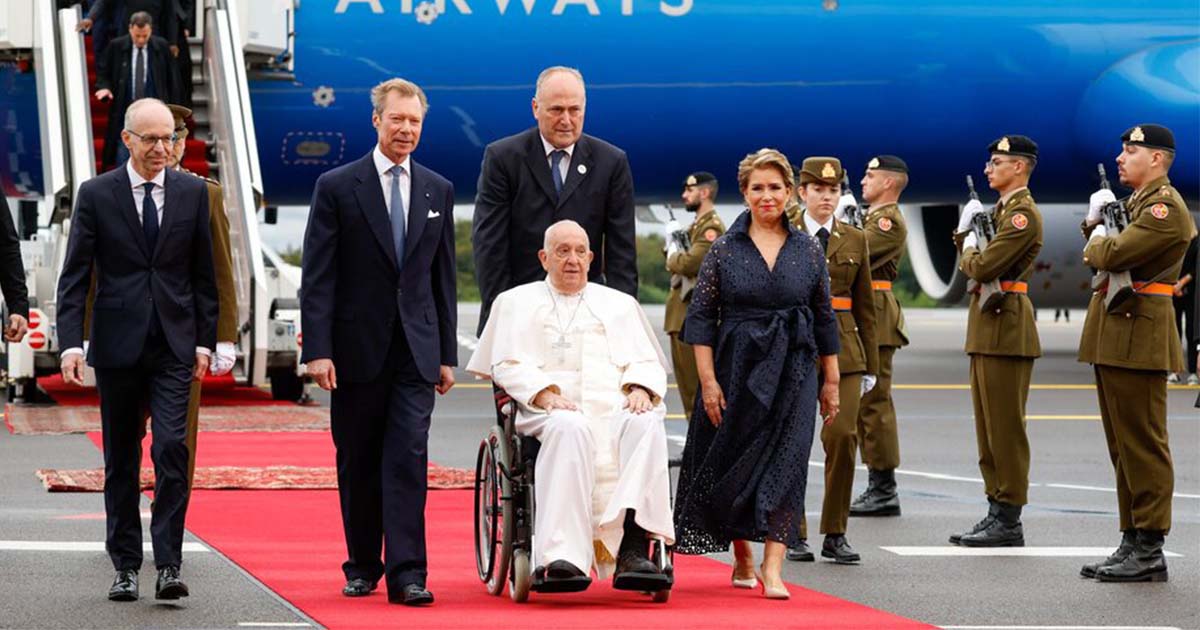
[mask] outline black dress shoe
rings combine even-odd
[[[1163,551],[1164,536],[1162,531],[1138,530],[1131,553],[1121,563],[1096,569],[1095,578],[1101,582],[1168,582],[1168,572]]]
[[[559,559],[551,562],[545,566],[539,566],[534,569],[531,590],[541,593],[567,593],[584,591],[590,586],[592,579],[580,569],[568,561]]]
[[[167,566],[158,570],[155,599],[162,600],[175,600],[189,596],[188,586],[180,579],[179,568],[174,566]]]
[[[434,602],[434,595],[422,585],[413,583],[405,585],[402,589],[400,593],[392,593],[389,589],[388,598],[389,603],[398,604],[402,604],[408,606],[420,606],[429,605]]]
[[[367,596],[377,588],[377,582],[367,580],[363,578],[355,578],[347,581],[342,592],[344,596],[351,597],[360,597]]]
[[[1121,564],[1132,553],[1136,537],[1136,530],[1131,529],[1123,531],[1122,541],[1117,549],[1103,561],[1083,565],[1080,571],[1081,576],[1087,578],[1094,578],[1098,570],[1105,567]]]
[[[825,537],[821,553],[821,557],[833,560],[836,564],[856,564],[861,561],[861,557],[849,544],[844,534],[830,534]]]
[[[787,560],[791,561],[808,562],[815,562],[815,556],[807,544],[807,540],[801,540],[797,546],[787,550],[786,555]]]
[[[1005,503],[997,503],[998,508],[995,518],[983,529],[977,532],[964,534],[960,539],[958,544],[969,547],[1024,547],[1023,527],[1020,521],[1021,507]]]
[[[613,580],[613,589],[646,592],[655,592],[671,588],[671,578],[659,571],[656,565],[648,557],[644,551],[640,552],[627,551],[619,556]]]
[[[139,599],[138,578],[138,572],[135,570],[118,570],[108,593],[108,599],[112,601],[124,602],[135,601]]]

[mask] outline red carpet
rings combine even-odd
[[[337,494],[332,491],[226,491],[199,491],[194,494],[188,514],[188,529],[323,625],[332,628],[604,628],[711,628],[715,629],[760,628],[915,629],[932,627],[794,585],[791,601],[768,601],[758,592],[730,588],[728,565],[704,558],[677,556],[677,582],[669,603],[653,604],[647,596],[611,590],[610,582],[597,583],[587,592],[568,595],[531,595],[530,603],[518,605],[507,597],[489,597],[476,576],[472,543],[471,491],[430,492],[426,514],[431,587],[438,602],[428,609],[413,609],[387,604],[383,587],[371,597],[351,600],[339,594],[344,581],[339,567],[345,556]],[[203,585],[194,585],[199,595]]]
[[[294,402],[273,400],[269,392],[258,388],[237,386],[230,375],[219,377],[205,377],[202,391],[202,406],[218,406],[269,405],[296,406]],[[60,374],[38,378],[38,385],[61,406],[97,406],[99,402],[98,393],[95,388],[84,388],[66,384]]]
[[[196,468],[193,488],[199,490],[337,490],[336,470],[333,466],[323,467],[274,466],[261,467],[219,466]],[[102,492],[104,487],[104,469],[38,469],[36,474],[48,492]],[[474,471],[429,464],[427,486],[432,490],[473,488]],[[155,483],[154,469],[143,467],[140,472],[141,490],[153,491]],[[143,466],[149,466],[151,462],[144,458]]]

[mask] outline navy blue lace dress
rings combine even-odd
[[[789,233],[771,271],[749,236],[750,212],[744,211],[726,234],[716,241],[702,263],[682,333],[685,342],[713,347],[716,376],[727,402],[720,428],[712,426],[698,394],[685,446],[675,509],[677,551],[688,555],[727,551],[732,540],[777,541],[794,547],[798,542],[818,400],[819,355],[837,355],[839,348],[837,323],[830,305],[827,265],[819,242],[786,223]]]

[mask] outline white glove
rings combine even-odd
[[[862,380],[860,398],[874,388],[877,382],[877,377],[872,374],[863,374]]]
[[[671,240],[671,238],[674,233],[682,230],[680,223],[675,219],[671,219],[666,222],[664,229],[665,236],[667,240]]]
[[[1093,239],[1099,238],[1103,238],[1107,236],[1107,229],[1105,225],[1101,223],[1096,225],[1093,229],[1089,238],[1089,242]]]
[[[215,376],[221,376],[229,373],[233,368],[236,358],[236,350],[234,344],[230,342],[217,342],[212,361],[210,365],[210,373]]]
[[[664,250],[668,258],[678,251],[678,246],[674,234],[682,230],[680,223],[675,219],[670,219],[665,225],[664,229],[665,241]]]
[[[848,207],[857,205],[855,198],[852,194],[847,193],[842,195],[839,199],[837,207],[834,213],[835,218],[840,221],[847,221],[846,211]]]
[[[668,238],[665,252],[668,259],[674,255],[679,252],[679,245],[674,239]]]
[[[983,213],[985,211],[982,203],[978,200],[972,199],[964,206],[957,229],[958,233],[964,232],[970,229],[972,218],[977,214]]]
[[[974,232],[969,232],[963,241],[963,248],[964,252],[967,248],[978,248],[978,241],[976,236]]]
[[[1086,220],[1088,224],[1095,224],[1100,222],[1100,211],[1105,204],[1116,201],[1116,197],[1112,191],[1108,189],[1100,189],[1093,193],[1089,199],[1089,206]]]

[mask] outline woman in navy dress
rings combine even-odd
[[[739,164],[738,181],[748,209],[714,245],[703,261],[683,330],[683,339],[694,346],[701,387],[684,450],[675,515],[678,553],[697,554],[727,551],[732,541],[735,550],[734,587],[756,587],[751,541],[765,541],[761,575],[766,596],[785,599],[788,593],[780,575],[787,546],[797,544],[819,397],[821,414],[828,421],[838,412],[838,327],[830,305],[828,271],[819,241],[795,229],[785,218],[784,207],[794,190],[793,169],[784,155],[769,148],[749,155]]]

